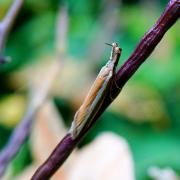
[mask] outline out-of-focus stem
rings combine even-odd
[[[23,118],[18,125],[14,130],[11,135],[8,142],[5,146],[0,152],[0,180],[3,175],[7,167],[12,160],[16,155],[25,141],[29,135],[32,127],[34,117],[36,116],[40,108],[43,104],[48,95],[52,85],[60,69],[61,64],[60,61],[62,57],[63,59],[65,48],[64,51],[58,51],[58,55],[57,59],[52,65],[49,70],[42,78],[44,79],[42,82],[38,83],[38,89],[37,86],[34,90],[32,87],[33,91],[32,96],[30,100],[29,107]],[[62,25],[62,27],[58,26],[58,30],[61,38],[65,41],[66,33],[68,25],[68,21],[67,12],[65,7],[61,8],[63,9],[60,13],[60,17],[61,17],[58,22],[58,24]]]
[[[5,45],[6,40],[11,29],[17,15],[23,3],[23,0],[14,0],[14,1],[12,5],[7,13],[5,17],[0,23],[0,54],[2,54],[3,49]],[[5,59],[6,61],[5,57],[4,59],[1,59],[0,63],[5,63]]]

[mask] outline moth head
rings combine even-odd
[[[114,44],[113,42],[111,46],[112,46],[113,53],[116,54],[121,54],[122,48],[121,49],[115,41]]]
[[[111,61],[113,61],[115,65],[115,67],[118,63],[122,50],[118,45],[118,43],[114,42],[112,44],[106,43],[108,45],[112,47],[111,56],[110,57]]]
[[[115,41],[113,44],[112,42],[112,60],[114,63],[116,67],[117,65],[119,60],[122,50]]]

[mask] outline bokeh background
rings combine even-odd
[[[113,1],[103,0],[96,1],[72,0],[63,1],[51,0],[26,0],[18,16],[8,39],[4,53],[12,57],[12,62],[8,64],[0,66],[0,149],[6,144],[10,135],[14,128],[20,121],[25,113],[29,103],[29,94],[35,93],[35,89],[39,89],[39,83],[46,81],[48,75],[48,67],[54,63],[60,60],[60,65],[57,77],[49,93],[49,97],[52,101],[67,128],[70,126],[74,114],[82,102],[98,72],[102,66],[107,62],[110,54],[110,48],[105,43],[111,43],[115,41],[121,46],[123,50],[119,65],[119,68],[132,52],[143,35],[156,21],[162,12],[167,2],[162,0],[157,1],[139,0],[111,0]],[[180,72],[180,57],[179,53],[180,47],[180,37],[179,35],[180,23],[178,22],[169,30],[151,55],[124,87],[121,93],[115,101],[102,115],[97,123],[83,140],[79,146],[81,148],[92,141],[100,132],[109,131],[116,133],[126,139],[128,143],[132,153],[135,170],[136,179],[141,180],[149,179],[147,169],[152,166],[157,166],[161,168],[170,167],[178,174],[180,174]],[[32,149],[29,138],[28,138],[17,157],[13,160],[12,164],[13,174],[17,175],[23,171],[23,169],[33,162],[32,153]],[[12,2],[11,0],[0,0],[0,17],[2,20]],[[64,24],[57,25],[61,16],[62,7],[65,7],[67,13]],[[42,74],[46,72],[46,77]]]

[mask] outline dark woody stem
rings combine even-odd
[[[170,0],[165,10],[154,26],[147,32],[146,32],[144,36],[139,43],[132,54],[119,70],[117,74],[117,82],[118,86],[123,87],[123,86],[135,72],[139,67],[150,55],[153,51],[156,46],[160,41],[169,28],[179,19],[180,15],[180,0]]]
[[[115,78],[115,82],[111,90],[106,97],[101,108],[92,121],[91,125],[84,131],[74,140],[71,138],[71,134],[68,133],[60,142],[48,158],[37,170],[33,176],[31,180],[45,180],[50,178],[64,162],[76,146],[82,139],[83,137],[94,124],[99,117],[104,111],[112,101],[112,98],[110,98],[110,94],[113,95],[113,98],[116,98],[120,91],[120,90],[141,65],[150,55],[153,51],[164,35],[173,24],[179,19],[180,13],[180,0],[170,0],[166,7],[165,11],[163,13],[156,23],[144,36],[141,40],[132,54],[126,62],[122,66],[118,71]]]

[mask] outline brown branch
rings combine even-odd
[[[10,8],[4,19],[0,23],[0,54],[2,54],[3,49],[5,45],[6,40],[11,29],[17,15],[22,5],[23,1],[24,0],[14,0],[14,2]],[[6,62],[6,58],[4,58],[3,55],[0,59],[0,63],[4,63]]]
[[[160,41],[169,28],[174,25],[179,18],[180,14],[180,0],[170,0],[166,7],[166,9],[157,22],[144,36],[141,40],[132,54],[119,70],[116,75],[116,82],[112,88],[114,99],[118,95],[120,91],[117,85],[118,85],[121,89],[124,85],[140,66],[150,55],[156,46]],[[107,107],[112,101],[108,93],[105,98],[105,100],[102,106],[99,111],[94,118],[90,127],[83,132],[74,140],[71,138],[71,134],[68,133],[60,142],[48,158],[37,170],[31,179],[34,180],[46,180],[50,178],[57,170],[60,167],[83,137],[104,111]]]

